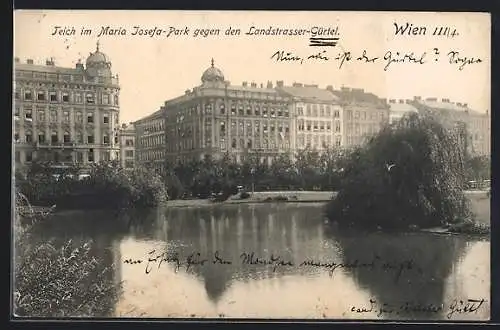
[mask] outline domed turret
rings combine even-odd
[[[90,54],[86,61],[86,70],[88,75],[93,76],[111,77],[111,63],[108,57],[104,53],[100,52],[99,47],[99,42],[98,40],[95,52]]]
[[[208,82],[224,82],[224,76],[221,70],[215,67],[214,66],[214,61],[212,58],[211,63],[211,67],[208,68],[203,74],[201,79],[203,83]]]

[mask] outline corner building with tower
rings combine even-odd
[[[36,64],[30,58],[23,64],[15,57],[14,69],[13,136],[16,169],[22,169],[34,161],[50,161],[54,167],[66,167],[76,164],[86,167],[90,164],[98,161],[120,159],[120,149],[118,136],[119,126],[119,97],[120,89],[118,76],[112,74],[110,59],[99,48],[98,42],[96,50],[87,57],[85,65],[79,61],[74,68],[56,66],[54,60],[47,60],[45,65]]]

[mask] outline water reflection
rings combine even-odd
[[[124,291],[114,310],[114,316],[170,317],[345,318],[438,319],[445,318],[445,313],[423,313],[407,312],[403,315],[380,315],[375,311],[357,313],[350,310],[354,306],[370,306],[370,298],[381,303],[399,303],[407,301],[447,306],[453,298],[474,298],[489,292],[489,242],[475,242],[460,236],[449,237],[428,235],[364,234],[326,231],[324,227],[321,204],[266,204],[262,205],[238,205],[197,208],[178,208],[137,211],[119,216],[120,220],[107,225],[101,220],[112,216],[94,214],[92,225],[62,226],[48,230],[42,236],[77,236],[90,237],[99,242],[99,249],[113,251],[108,263],[119,265],[115,272],[116,281],[124,281]],[[177,271],[174,264],[153,265],[151,273],[145,275],[145,265],[124,264],[125,259],[145,259],[151,250],[177,252],[179,259],[185,261],[193,254],[208,260],[202,265],[181,266]],[[351,263],[356,260],[367,262],[376,258],[379,266],[372,269],[338,267],[330,277],[327,268],[300,266],[303,261],[311,259],[320,262]],[[268,260],[274,257],[294,265],[243,264],[241,255],[253,253],[254,257]],[[394,264],[413,261],[411,269],[405,269],[397,276],[397,270],[380,267],[385,261]],[[455,319],[460,318],[484,319],[489,317],[489,304],[475,315],[454,315]],[[229,264],[213,263],[216,254]]]

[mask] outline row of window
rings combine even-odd
[[[134,156],[134,150],[125,150],[125,157],[129,158],[133,158]]]
[[[45,132],[41,131],[42,132],[38,132],[37,142],[44,144],[49,142],[53,144],[64,143],[73,143],[84,144],[82,143],[94,144],[99,143],[93,134],[88,134],[84,135],[84,133],[80,132],[75,133],[74,140],[69,132],[64,132],[62,136],[62,141],[57,131],[52,131],[50,135],[50,140],[46,138]],[[21,137],[19,133],[14,133],[14,142],[20,142],[31,143],[35,142],[32,132],[28,129],[24,134],[24,140],[21,140]],[[109,145],[111,140],[109,134],[103,134],[102,137],[102,144]],[[115,143],[118,143],[118,138],[119,137],[115,136]]]
[[[164,160],[165,158],[165,150],[147,150],[149,151],[145,151],[138,153],[138,157],[139,161],[149,161]]]
[[[150,136],[142,137],[139,140],[139,145],[144,148],[154,147],[160,145],[164,145],[165,143],[165,135],[161,134],[163,135]]]
[[[15,151],[15,161],[18,162],[24,161],[27,162],[32,162],[35,158],[35,154],[37,160],[44,161],[64,162],[83,163],[86,157],[87,162],[94,162],[98,153],[99,153],[99,159],[105,161],[111,160],[111,153],[108,151],[94,151],[94,149],[89,149],[88,152],[82,151],[76,151],[73,153],[68,153],[53,151],[39,154],[38,152],[29,151],[25,151],[24,156],[24,160],[21,159],[21,151]]]
[[[49,91],[40,91],[24,90],[23,95],[23,101],[34,101],[58,103],[60,102],[64,103],[91,104],[114,105],[119,105],[119,99],[118,95],[101,94],[99,98],[97,97],[97,93],[89,92],[82,93],[78,92],[69,93],[71,92]],[[15,100],[21,100],[21,91],[15,91]]]
[[[332,125],[330,121],[309,121],[299,120],[298,123],[298,131],[331,131],[332,129]],[[335,128],[335,132],[341,132],[341,125],[340,121],[336,120],[335,120],[334,124]]]
[[[358,135],[371,134],[375,134],[380,131],[382,125],[378,124],[374,124],[352,123],[347,123],[346,126],[346,134],[351,135],[351,134]]]
[[[356,119],[365,120],[383,120],[386,116],[383,111],[373,111],[375,110],[369,111],[361,111],[357,110],[353,112],[353,110],[346,110],[345,112],[347,121],[348,120]],[[378,119],[377,117],[378,114]]]
[[[305,134],[301,134],[297,136],[297,145],[300,149],[308,146],[315,148],[324,148],[332,146],[332,142],[337,146],[342,146],[342,140],[341,136],[337,136],[333,139],[331,135],[320,135],[322,136],[308,134],[304,135]]]
[[[304,108],[301,106],[297,106],[297,115],[300,116],[304,116],[304,113],[306,116],[321,117],[330,117],[333,115],[334,118],[340,118],[340,110],[336,109],[332,111],[332,109],[330,105],[322,105],[324,104],[319,105],[315,104],[311,105],[312,104],[307,104],[305,114],[304,112]]]
[[[51,122],[58,122],[60,114],[61,116],[62,114],[61,121],[65,123],[70,123],[71,111],[67,110],[60,112],[56,110],[50,110],[49,113],[50,117],[48,118],[46,116],[46,110],[37,110],[36,122],[44,122],[48,119]],[[25,121],[29,122],[33,122],[33,114],[32,110],[28,108],[23,110],[23,117]],[[80,111],[76,111],[74,114],[74,119],[75,123],[84,123],[84,114]],[[106,112],[101,114],[101,123],[106,124],[110,124],[112,115]],[[95,123],[94,112],[86,111],[86,123]],[[20,110],[17,106],[14,111],[14,115],[15,119],[20,118]],[[115,117],[115,123],[118,124],[118,114]]]
[[[148,124],[143,126],[143,130],[144,134],[150,134],[164,131],[164,121],[162,120],[156,120],[156,121],[149,123]]]

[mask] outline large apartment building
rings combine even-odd
[[[133,124],[135,128],[135,160],[136,164],[150,168],[159,173],[164,173],[166,162],[165,155],[166,147],[165,124],[165,110],[163,106],[159,110],[149,115],[134,122]]]
[[[136,133],[134,125],[132,123],[128,124],[122,124],[121,129],[120,127],[118,138],[119,136],[120,158],[120,164],[122,168],[126,170],[130,170],[134,169],[135,165],[135,147]]]
[[[55,166],[66,167],[76,163],[85,166],[92,162],[117,159],[119,155],[118,129],[119,125],[119,95],[120,89],[118,77],[112,74],[110,60],[99,48],[98,43],[95,52],[91,53],[84,64],[79,61],[74,68],[60,67],[52,59],[46,61],[45,65],[35,63],[29,59],[23,64],[16,57],[14,68],[13,136],[15,161],[16,168],[22,168],[34,160],[51,161]]]
[[[471,155],[484,156],[491,156],[491,118],[489,112],[481,113],[470,108],[467,103],[452,102],[448,99],[439,99],[435,97],[423,98],[416,96],[412,103],[420,112],[424,112],[432,114],[445,126],[455,129],[461,129],[465,135],[463,143]]]
[[[174,162],[192,159],[202,159],[207,155],[214,157],[221,157],[228,152],[236,161],[240,161],[251,154],[258,154],[262,161],[271,162],[274,157],[281,153],[288,153],[292,152],[291,139],[291,127],[292,123],[291,106],[291,98],[278,92],[269,81],[267,85],[244,82],[241,86],[231,85],[225,78],[221,70],[216,68],[212,59],[211,66],[203,72],[200,85],[189,90],[183,95],[165,102],[165,108],[166,158]]]

